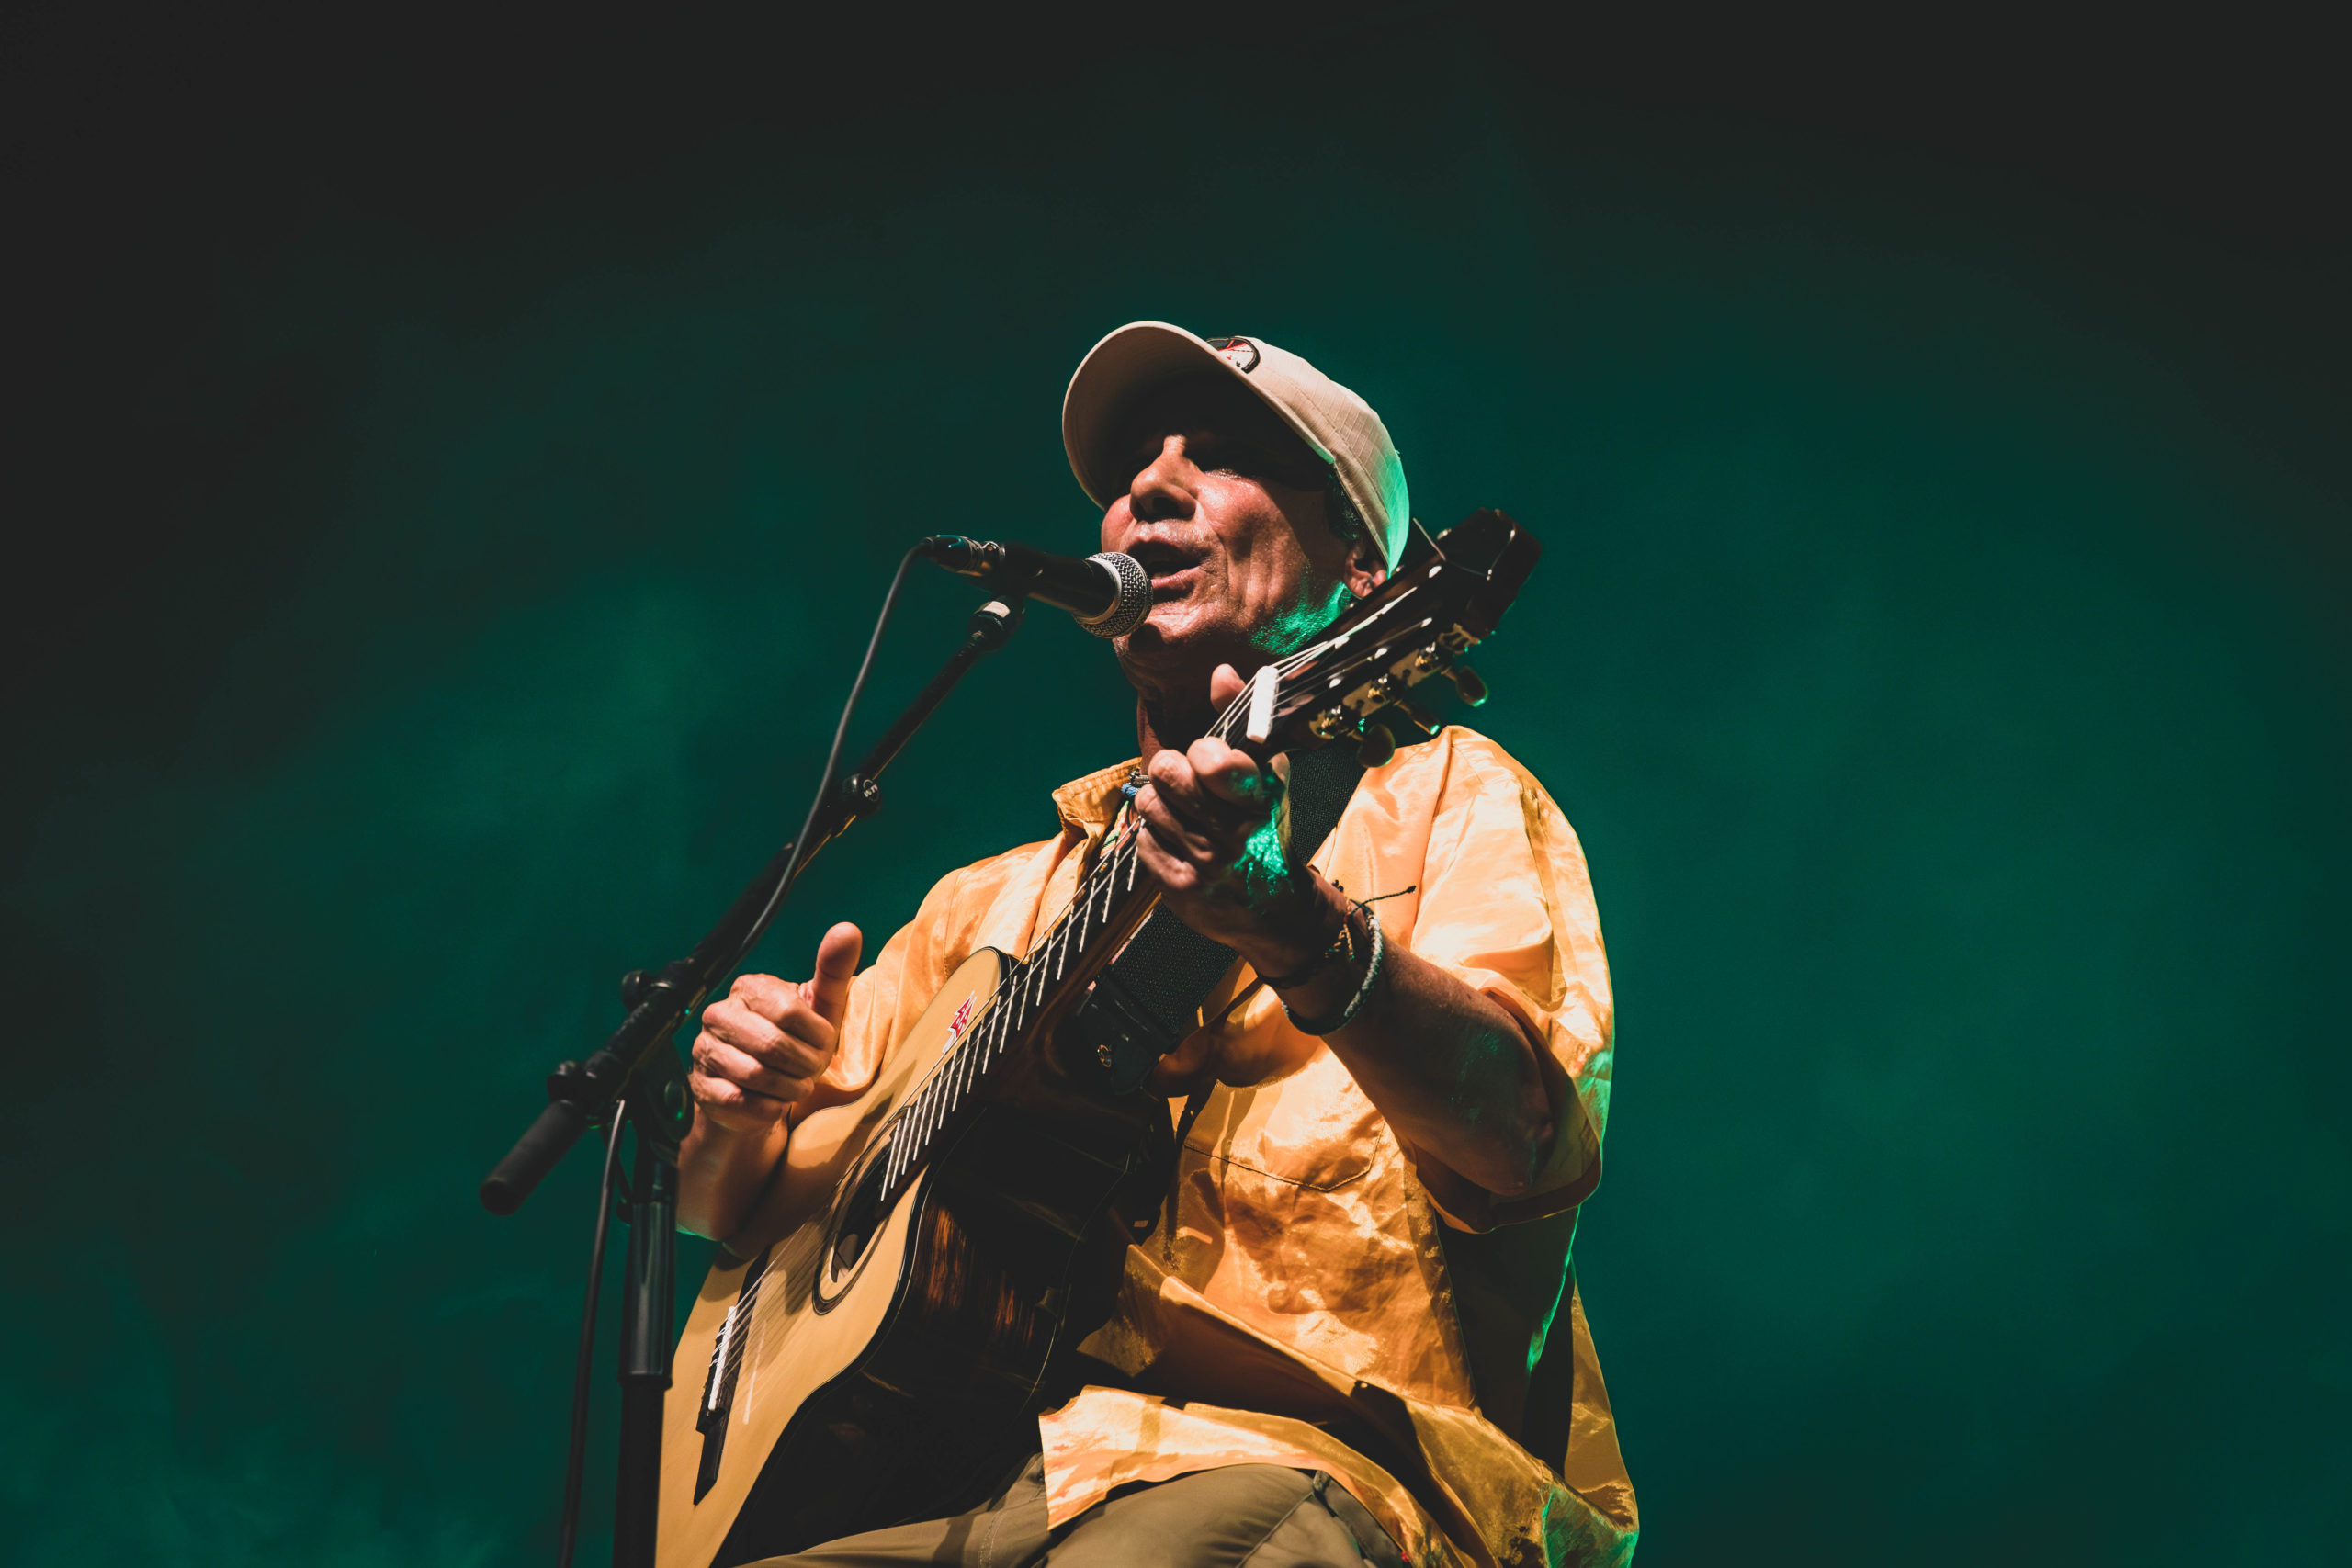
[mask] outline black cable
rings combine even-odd
[[[808,837],[832,792],[843,742],[908,570],[912,563],[925,555],[927,547],[920,543],[905,553],[887,592],[863,659],[839,719],[822,774],[801,829],[792,843],[790,855],[759,918],[752,925],[740,950],[727,966],[730,969],[743,961],[756,945],[792,886],[798,868],[808,852]]]
[[[601,1278],[611,1213],[618,1145],[626,1118],[616,1105],[600,1185],[599,1211],[594,1232],[576,1368],[559,1551],[559,1568],[571,1568],[577,1542],[578,1516],[584,1468],[594,1342],[599,1304]]]

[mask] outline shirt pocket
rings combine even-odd
[[[1309,1151],[1306,1157],[1298,1157],[1301,1152],[1285,1149],[1268,1153],[1254,1151],[1260,1156],[1254,1160],[1190,1141],[1185,1148],[1221,1168],[1261,1178],[1277,1184],[1324,1192],[1336,1191],[1363,1179],[1375,1163],[1368,1155],[1353,1151]]]
[[[1327,1053],[1300,1073],[1277,1082],[1237,1089],[1219,1086],[1186,1139],[1186,1150],[1222,1168],[1222,1173],[1317,1192],[1335,1192],[1363,1181],[1378,1164],[1387,1138],[1385,1122],[1338,1062]]]

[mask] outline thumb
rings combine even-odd
[[[1272,758],[1267,771],[1271,775],[1272,795],[1271,808],[1286,863],[1290,862],[1292,850],[1292,817],[1289,806],[1288,790],[1291,779],[1291,762],[1287,753],[1279,753]]]
[[[818,951],[813,976],[802,986],[804,999],[837,1029],[843,1021],[851,982],[854,976],[862,951],[862,932],[856,925],[845,921],[832,926],[821,940]]]

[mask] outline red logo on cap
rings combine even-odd
[[[1260,362],[1260,350],[1250,340],[1243,337],[1225,337],[1206,340],[1221,359],[1245,374],[1253,370]]]

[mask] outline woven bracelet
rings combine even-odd
[[[1302,1019],[1277,995],[1293,1027],[1301,1033],[1316,1038],[1331,1034],[1350,1024],[1370,995],[1381,970],[1385,951],[1385,941],[1377,914],[1359,900],[1354,907],[1363,914],[1370,932],[1370,954],[1363,978],[1351,998],[1336,1014],[1317,1018]]]

